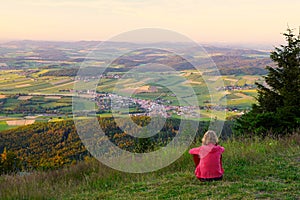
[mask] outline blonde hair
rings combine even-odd
[[[204,135],[202,139],[202,145],[208,145],[209,143],[216,144],[218,143],[218,138],[215,132],[211,130],[208,130]]]

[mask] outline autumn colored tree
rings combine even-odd
[[[0,172],[1,174],[14,173],[20,171],[21,163],[20,159],[19,159],[15,153],[11,151],[7,151],[5,147],[3,151],[3,152],[0,156]]]

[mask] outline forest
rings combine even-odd
[[[88,137],[83,135],[80,138],[76,130],[76,126],[72,120],[65,120],[58,122],[37,122],[33,124],[1,132],[0,137],[0,151],[2,156],[0,161],[1,165],[0,168],[2,173],[24,171],[55,169],[75,164],[79,161],[86,159],[91,156],[82,142],[81,138]],[[100,145],[106,140],[109,140],[122,149],[132,152],[140,153],[153,151],[166,145],[178,134],[180,123],[180,119],[168,119],[159,133],[152,137],[146,138],[140,138],[127,134],[118,127],[128,123],[128,120],[122,118],[118,120],[118,126],[113,118],[98,118],[99,125],[107,137],[102,137],[92,136],[88,141],[93,141]],[[151,119],[145,116],[131,117],[135,123],[143,127],[150,123]],[[207,130],[209,123],[200,121],[195,141]],[[90,122],[87,118],[81,121],[87,129],[86,133],[92,133],[94,130],[89,130],[90,126]],[[230,129],[231,123],[226,123],[223,130],[223,137],[227,137],[225,133],[230,134]],[[7,154],[12,156],[5,156]]]

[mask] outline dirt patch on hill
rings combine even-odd
[[[60,97],[62,96],[46,96],[45,99],[57,99],[57,100],[62,98]]]
[[[36,121],[34,120],[9,120],[11,121],[6,121],[6,123],[10,126],[16,126],[29,125],[34,123]]]
[[[157,87],[153,86],[143,86],[141,87],[136,88],[131,88],[121,89],[120,91],[123,93],[134,94],[145,93],[149,93],[158,92],[158,91]]]
[[[146,93],[144,92],[148,93],[151,93],[159,91],[157,89],[157,87],[153,86],[143,86],[141,87],[137,89],[136,89],[134,93],[137,93],[135,94],[140,93]]]
[[[18,97],[18,100],[29,100],[33,97],[31,96],[22,96]]]
[[[31,84],[21,84],[23,85],[19,85],[15,86],[15,88],[19,88],[31,86]]]

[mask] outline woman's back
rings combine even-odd
[[[224,175],[224,170],[222,166],[222,154],[225,150],[224,147],[217,145],[218,143],[218,139],[216,133],[213,131],[207,131],[204,135],[202,139],[202,146],[195,148],[192,149],[188,152],[193,155],[195,164],[196,166],[195,173],[196,177],[202,181],[218,180],[222,179],[223,173]]]
[[[201,146],[199,149],[200,161],[197,167],[196,166],[195,174],[197,178],[214,178],[219,177],[223,175],[224,171],[222,167],[222,163],[221,156],[224,151],[224,148],[218,145],[218,146],[212,145],[214,144],[208,144],[210,145]],[[210,151],[208,153],[207,151],[210,147]]]

